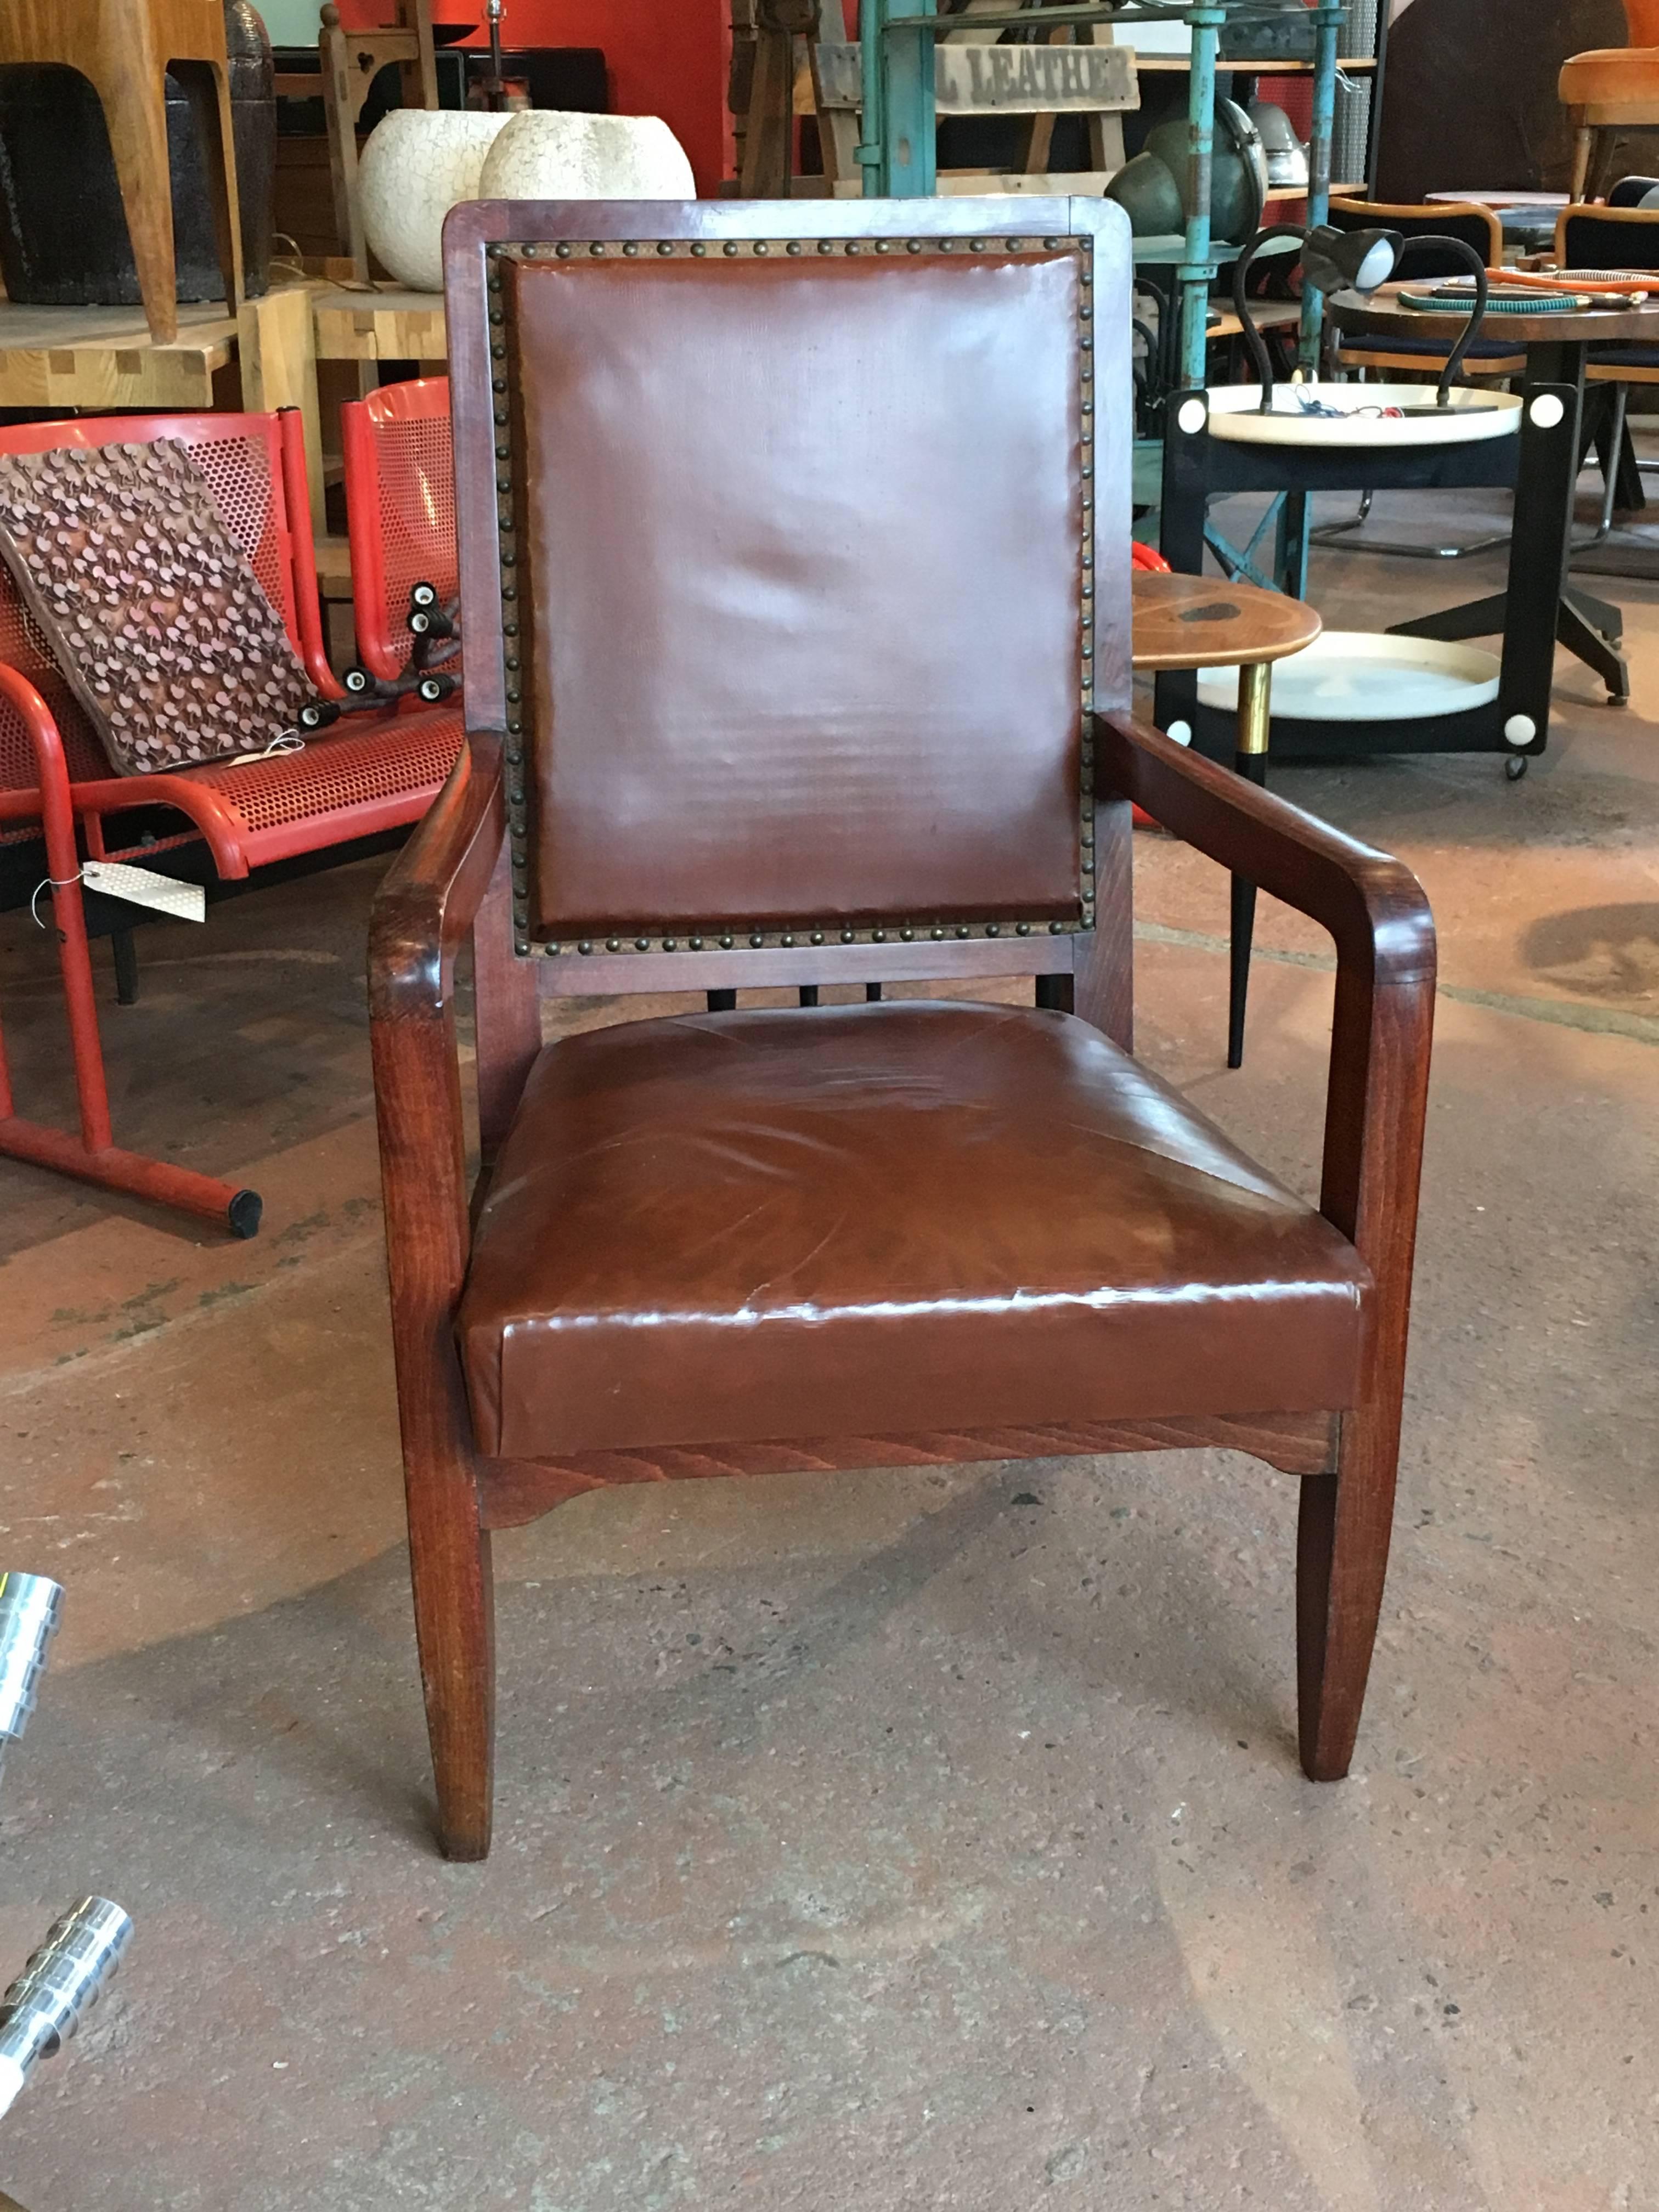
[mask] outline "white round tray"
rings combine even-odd
[[[1522,404],[1520,395],[1454,386],[1447,409],[1434,408],[1435,391],[1431,385],[1325,382],[1274,386],[1273,413],[1260,415],[1261,386],[1223,386],[1209,392],[1211,436],[1232,441],[1331,447],[1406,447],[1462,444],[1516,434],[1520,427]],[[1346,410],[1343,417],[1302,415],[1294,395],[1299,390]],[[1370,410],[1395,405],[1435,411],[1391,418]]]
[[[1478,647],[1413,637],[1326,630],[1306,649],[1273,665],[1271,708],[1273,720],[1346,722],[1406,721],[1468,711],[1492,702],[1498,693],[1500,663],[1497,656]],[[1238,670],[1223,665],[1200,672],[1197,697],[1205,707],[1232,713],[1237,706]]]

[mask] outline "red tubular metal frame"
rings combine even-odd
[[[246,1238],[258,1228],[262,1204],[256,1193],[114,1146],[94,991],[70,783],[57,723],[37,690],[16,672],[0,664],[0,691],[27,726],[40,775],[39,808],[45,837],[50,890],[81,1115],[80,1138],[16,1115],[0,1036],[0,1152],[204,1217]]]
[[[356,633],[362,665],[379,679],[394,681],[407,664],[414,642],[406,625],[409,590],[417,580],[431,581],[443,603],[458,596],[458,560],[453,503],[448,379],[433,377],[385,386],[340,410]]]
[[[461,740],[460,716],[451,710],[362,718],[305,750],[239,769],[222,764],[149,776],[74,776],[53,711],[27,675],[0,661],[0,699],[25,732],[33,761],[33,781],[0,788],[0,826],[40,823],[43,835],[80,1111],[80,1138],[16,1115],[0,1035],[0,1152],[201,1216],[246,1237],[257,1230],[261,1206],[257,1194],[113,1146],[81,884],[77,827],[92,857],[112,857],[104,833],[107,817],[163,806],[176,810],[191,826],[183,836],[137,849],[140,860],[199,835],[222,879],[244,879],[257,867],[413,823],[436,794]],[[289,521],[310,514],[302,429],[297,410],[273,415],[210,414],[105,418],[19,426],[0,430],[0,454],[176,439],[191,447],[243,439],[263,452],[268,474],[257,488],[264,507],[258,544],[246,549],[318,692],[332,700],[345,696],[326,659],[310,530]]]

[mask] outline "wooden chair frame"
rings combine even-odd
[[[370,1011],[417,1638],[437,1786],[439,1838],[451,1858],[482,1858],[490,1837],[494,1673],[490,1536],[592,1486],[673,1477],[1215,1446],[1243,1450],[1303,1479],[1298,1545],[1297,1640],[1301,1763],[1316,1780],[1346,1774],[1355,1741],[1386,1571],[1396,1465],[1434,994],[1433,923],[1412,873],[1114,710],[1095,715],[1096,927],[1044,942],[888,943],[529,960],[515,957],[507,836],[505,708],[495,554],[493,444],[483,250],[492,237],[558,236],[575,210],[478,204],[450,223],[450,304],[464,580],[472,653],[469,750],[381,889],[370,928]],[[1037,1004],[1077,1012],[1127,1051],[1132,1043],[1131,802],[1207,856],[1321,923],[1338,955],[1320,1209],[1371,1269],[1376,1292],[1356,1405],[1328,1413],[1166,1419],[1071,1428],[801,1439],[686,1450],[594,1451],[538,1462],[489,1458],[477,1449],[453,1334],[478,1203],[541,1043],[538,996],[1033,974]],[[583,209],[582,235],[812,238],[1006,227],[988,204],[927,201],[890,204],[708,203]],[[456,965],[470,943],[473,963],[482,1179],[468,1189],[455,995]],[[1035,201],[1022,212],[1041,229],[1099,230],[1098,204]],[[478,280],[456,284],[456,270],[476,251]]]

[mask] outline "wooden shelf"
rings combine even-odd
[[[1265,205],[1271,205],[1308,199],[1310,187],[1304,186],[1270,188],[1265,195]],[[1347,183],[1333,183],[1329,188],[1330,197],[1336,198],[1363,196],[1367,189],[1365,183],[1362,181]]]
[[[409,360],[435,364],[447,359],[447,342],[443,295],[381,285],[368,290],[324,283],[313,286],[316,352],[319,360],[374,362]]]
[[[1311,61],[1288,60],[1246,62],[1219,60],[1217,65],[1218,74],[1273,76],[1312,74],[1315,65]],[[1190,74],[1190,59],[1186,55],[1153,52],[1136,55],[1138,74]],[[1346,76],[1375,72],[1377,64],[1374,58],[1339,58],[1338,69]]]
[[[1293,328],[1300,325],[1301,311],[1300,302],[1285,301],[1249,301],[1250,320],[1259,331]],[[1243,326],[1235,313],[1230,309],[1224,311],[1218,322],[1206,330],[1206,343],[1222,342],[1242,335]]]
[[[140,307],[36,307],[0,301],[0,405],[21,408],[74,409],[115,407],[198,410],[215,405],[214,380],[236,356],[239,323],[218,303],[180,306],[179,340],[168,347],[154,343]]]

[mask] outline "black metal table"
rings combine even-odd
[[[1512,563],[1508,590],[1443,612],[1394,626],[1398,633],[1453,641],[1504,633],[1507,649],[1514,617],[1528,625],[1528,653],[1540,659],[1559,641],[1602,678],[1615,702],[1629,697],[1628,671],[1621,652],[1622,616],[1618,608],[1572,586],[1569,574],[1575,492],[1582,447],[1585,372],[1590,347],[1598,343],[1659,343],[1659,303],[1570,313],[1491,314],[1480,335],[1515,341],[1527,351],[1524,413],[1513,532],[1525,560]],[[1400,306],[1396,284],[1370,298],[1340,293],[1327,304],[1332,321],[1346,334],[1370,337],[1407,337],[1456,342],[1468,319],[1456,306],[1440,315]],[[1565,423],[1537,424],[1538,401],[1554,399],[1565,409]],[[1537,427],[1565,427],[1569,435],[1542,441],[1527,434]],[[1553,594],[1531,588],[1534,579],[1553,576]]]

